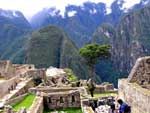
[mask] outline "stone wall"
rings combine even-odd
[[[15,69],[12,65],[12,63],[8,60],[4,61],[0,61],[0,77],[4,77],[4,78],[8,79],[14,76],[15,76]]]
[[[36,67],[32,64],[22,64],[24,65],[20,64],[13,64],[13,66],[16,70],[16,75],[21,75],[28,71],[29,70],[34,70],[35,68]]]
[[[11,105],[12,106],[24,99],[24,98],[27,94],[28,93],[21,95],[16,97],[16,98],[11,99],[6,102],[5,105]]]
[[[130,73],[128,78],[128,82],[133,82],[131,83],[135,82],[139,84],[140,85],[148,85],[149,84],[150,86],[150,57],[141,57],[143,58],[139,58],[136,62],[132,70],[131,69],[131,73]]]
[[[39,96],[36,96],[36,97],[32,105],[28,111],[26,112],[29,113],[43,113],[44,106],[43,105],[43,97]]]
[[[9,93],[11,90],[15,89],[16,85],[21,81],[16,77],[13,78],[5,81],[4,81],[0,83],[0,97],[2,97]]]
[[[74,90],[72,91],[56,92],[52,93],[48,93],[48,94],[44,96],[44,104],[47,104],[47,107],[50,109],[58,109],[62,108],[75,107],[81,107],[80,96],[80,94],[78,90]]]
[[[92,109],[92,108],[88,106],[84,106],[83,108],[82,106],[82,112],[85,113],[95,113]]]
[[[113,84],[107,84],[103,85],[96,85],[96,87],[94,91],[94,93],[103,93],[111,91],[114,91],[114,87]],[[87,90],[88,91],[88,88],[86,88]],[[90,92],[88,92],[88,93],[89,93]]]
[[[73,90],[77,90],[79,88],[71,87],[55,87],[43,86],[39,86],[41,87],[31,88],[30,87],[29,92],[32,93],[36,94],[38,92],[51,93],[56,92],[60,92]]]
[[[27,93],[29,89],[30,88],[34,87],[34,83],[32,79],[27,79],[29,80],[24,81],[24,83],[22,87],[21,86],[19,90],[18,88],[18,91],[10,98],[14,98],[23,94]]]
[[[46,104],[43,106],[47,106],[50,109],[57,109],[61,108],[74,107],[81,107],[80,97],[80,93],[78,89],[79,88],[67,87],[48,87],[44,86],[46,87],[42,87],[32,88],[30,89],[29,92],[35,94],[41,94],[39,95],[43,96],[44,100],[44,104]]]
[[[34,77],[32,78],[36,77],[39,77],[45,80],[46,78],[46,73],[45,69],[34,69],[32,70],[33,69],[29,70],[24,74],[20,77],[25,77],[29,78]]]
[[[118,90],[119,98],[123,99],[126,102],[131,106],[132,112],[133,113],[150,113],[150,90],[145,89],[138,85],[139,84],[133,83],[129,83],[126,79],[123,79],[119,80],[118,86]]]

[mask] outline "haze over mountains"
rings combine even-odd
[[[150,53],[149,39],[150,35],[150,11],[149,0],[143,0],[129,9],[124,9],[123,5],[125,1],[121,0],[115,0],[111,6],[111,13],[108,14],[106,4],[102,3],[98,3],[86,2],[81,6],[72,5],[68,5],[65,9],[64,16],[61,15],[59,10],[55,8],[44,9],[33,16],[29,23],[22,13],[18,11],[0,10],[0,59],[11,59],[15,63],[34,63],[38,67],[46,67],[50,65],[58,67],[67,67],[72,68],[74,72],[79,76],[77,77],[86,78],[87,73],[87,68],[82,62],[82,60],[78,54],[78,49],[88,43],[94,42],[101,44],[109,44],[113,47],[111,51],[112,55],[111,59],[98,63],[95,67],[97,76],[99,76],[102,81],[109,81],[115,83],[119,77],[126,76],[129,72],[135,61],[139,56],[149,55]]]

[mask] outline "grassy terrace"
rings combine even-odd
[[[25,96],[25,98],[21,101],[15,105],[13,106],[13,110],[16,111],[20,109],[22,107],[26,107],[24,108],[29,109],[33,102],[36,96],[32,94],[27,94],[29,95]]]
[[[104,93],[94,94],[94,97],[93,98],[105,97],[110,96],[117,96],[118,94],[118,92],[106,92]],[[90,99],[91,97],[91,95],[89,94]]]
[[[62,111],[66,113],[82,113],[82,112],[81,108],[64,108],[66,109],[54,110],[54,111],[58,111],[58,113],[62,113],[60,112]],[[52,111],[52,110],[45,109],[43,113],[51,113]]]

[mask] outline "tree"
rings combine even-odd
[[[111,54],[110,53],[109,51],[111,47],[110,45],[99,45],[95,43],[91,43],[91,44],[86,45],[82,48],[79,50],[79,54],[85,59],[87,65],[89,66],[90,70],[90,83],[88,87],[92,97],[93,97],[93,93],[95,89],[94,83],[93,78],[94,80],[94,65],[100,60],[107,58],[109,58]]]

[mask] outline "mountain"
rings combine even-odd
[[[67,6],[63,15],[60,14],[60,11],[55,8],[44,9],[33,17],[31,21],[31,27],[30,25],[21,12],[17,11],[4,10],[0,9],[0,59],[9,59],[13,61],[13,63],[34,63],[38,67],[47,67],[50,65],[58,67],[68,67],[72,68],[75,73],[82,78],[86,78],[88,73],[85,65],[81,61],[82,59],[78,56],[77,52],[79,48],[88,43],[95,42],[101,44],[110,44],[112,47],[111,51],[112,55],[111,59],[102,61],[95,66],[96,74],[99,75],[102,81],[107,81],[111,82],[116,83],[118,78],[126,76],[129,72],[136,59],[141,56],[148,55],[150,50],[149,43],[149,30],[150,26],[149,19],[149,0],[141,0],[140,4],[136,4],[131,8],[127,10],[124,6],[124,0],[115,0],[111,6],[111,10],[108,14],[106,4],[102,3],[97,3],[87,2],[82,5],[84,6],[69,5]],[[61,29],[55,26],[63,27],[64,31]],[[32,28],[36,30],[31,34],[33,29]],[[54,26],[46,26],[50,24]],[[68,37],[66,33],[69,35]]]
[[[38,68],[40,68],[52,66],[60,68],[67,68],[65,67],[71,68],[76,75],[81,78],[85,78],[89,77],[87,75],[89,74],[87,70],[88,70],[86,66],[81,62],[81,59],[78,54],[78,49],[75,45],[70,39],[67,35],[62,29],[52,25],[50,25],[33,32],[30,39],[26,55],[26,63],[33,64]]]
[[[125,72],[129,73],[131,68],[134,64],[137,58],[143,56],[150,55],[150,17],[150,6],[147,6],[141,9],[130,13],[123,17],[118,25],[117,30],[117,37],[114,41],[119,43],[114,44],[114,47],[116,51],[115,54],[116,58],[114,58],[114,60],[116,63],[116,68],[120,69],[121,72]]]
[[[141,8],[134,11],[130,12],[122,17],[119,22],[115,29],[111,24],[103,24],[99,27],[97,29],[94,33],[90,41],[90,43],[95,42],[99,44],[109,44],[112,46],[111,53],[111,59],[102,61],[95,66],[96,74],[100,76],[102,80],[103,81],[107,81],[111,82],[116,83],[116,80],[121,77],[126,77],[129,73],[135,62],[139,57],[146,56],[150,55],[150,28],[150,7],[148,4],[147,6],[141,9]]]
[[[118,22],[120,21],[120,17],[121,17],[125,14],[136,9],[139,9],[143,7],[149,3],[149,0],[141,0],[141,2],[137,4],[135,4],[132,8],[128,8],[128,9],[123,5],[126,3],[125,0],[114,0],[114,1],[111,5],[110,9],[106,7],[106,4],[99,2],[101,3],[85,2],[82,6],[70,5],[66,6],[65,9],[64,15],[63,15],[59,12],[62,12],[54,7],[50,8],[46,8],[39,12],[33,16],[30,22],[32,27],[35,29],[38,29],[47,25],[51,24],[56,25],[63,28],[67,33],[71,39],[78,47],[82,47],[84,45],[89,42],[93,33],[101,24],[105,23],[109,23],[113,25],[113,26],[117,26]],[[110,10],[109,12],[107,11]]]
[[[18,47],[13,49],[11,48],[12,44],[16,42],[17,40],[21,40],[23,35],[24,35],[31,31],[31,27],[30,25],[21,12],[17,11],[4,10],[0,9],[0,59],[8,59],[14,54],[16,53],[14,52],[17,52]],[[19,44],[21,43],[17,43],[15,44]],[[11,52],[8,52],[9,51]]]
[[[97,4],[89,2],[85,2],[82,7],[80,6],[72,5],[68,5],[65,9],[64,16],[60,15],[60,11],[55,8],[53,8],[45,9],[38,13],[34,16],[33,17],[30,22],[33,28],[40,28],[46,25],[51,24],[56,25],[61,27],[68,33],[70,37],[75,43],[78,47],[80,47],[84,45],[84,44],[88,42],[90,36],[94,31],[101,23],[104,19],[105,18],[103,18],[106,13],[106,5],[103,3],[99,3]],[[94,21],[97,20],[99,21]]]

